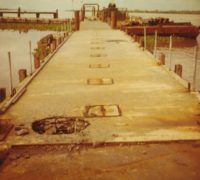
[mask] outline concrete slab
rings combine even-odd
[[[168,71],[157,65],[153,58],[139,48],[137,43],[133,43],[131,38],[121,31],[109,29],[104,23],[96,22],[85,22],[82,26],[81,31],[75,32],[38,76],[29,86],[23,97],[5,114],[0,119],[12,119],[13,124],[18,124],[22,123],[31,128],[32,121],[54,116],[83,117],[85,106],[99,104],[106,105],[115,104],[119,105],[123,113],[121,117],[86,118],[91,125],[82,132],[69,135],[39,135],[32,131],[29,135],[22,137],[16,137],[13,131],[7,139],[8,143],[15,144],[59,143],[82,142],[97,142],[144,141],[160,141],[200,139],[200,127],[196,124],[200,117],[200,106],[199,101],[194,94],[190,94]],[[114,79],[115,83],[110,86],[88,86],[86,81],[90,77],[110,77]],[[91,57],[91,47],[95,47],[91,42],[96,38],[102,38],[105,49],[101,49],[107,57]],[[106,63],[110,64],[110,68],[94,69],[88,68],[88,65],[94,63]]]

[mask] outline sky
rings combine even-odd
[[[74,9],[80,9],[82,3],[99,3],[101,7],[106,6],[107,6],[109,2],[113,2],[117,4],[118,7],[131,9],[152,10],[157,10],[155,9],[162,10],[200,10],[200,0],[0,0],[0,8],[13,8],[15,9],[20,6],[23,9],[44,10],[53,10],[57,9],[61,10],[70,9],[72,8],[72,1]]]

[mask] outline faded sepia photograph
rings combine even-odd
[[[148,180],[200,180],[200,0],[0,0],[0,180]]]

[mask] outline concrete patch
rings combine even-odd
[[[96,53],[97,54],[92,54],[89,56],[94,57],[106,57],[107,55],[106,54]]]
[[[104,50],[106,48],[104,47],[91,47],[91,50]]]
[[[114,83],[114,82],[112,78],[91,78],[87,80],[87,84],[90,85],[110,85]]]
[[[84,116],[87,117],[116,117],[121,116],[121,111],[118,105],[95,105],[93,106],[87,106],[85,107]]]
[[[89,68],[110,68],[110,64],[91,64],[90,63]]]

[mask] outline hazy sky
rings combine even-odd
[[[61,9],[59,10],[70,9],[72,6],[72,1],[73,1],[74,7],[75,9],[79,9],[82,1],[86,3],[87,2],[98,3],[102,6],[106,6],[110,2],[115,2],[118,6],[119,7],[127,7],[130,9],[146,9],[173,10],[200,10],[200,0],[4,0],[0,0],[0,8],[16,8],[19,6],[23,8],[21,9],[31,9],[46,10],[50,10]]]

